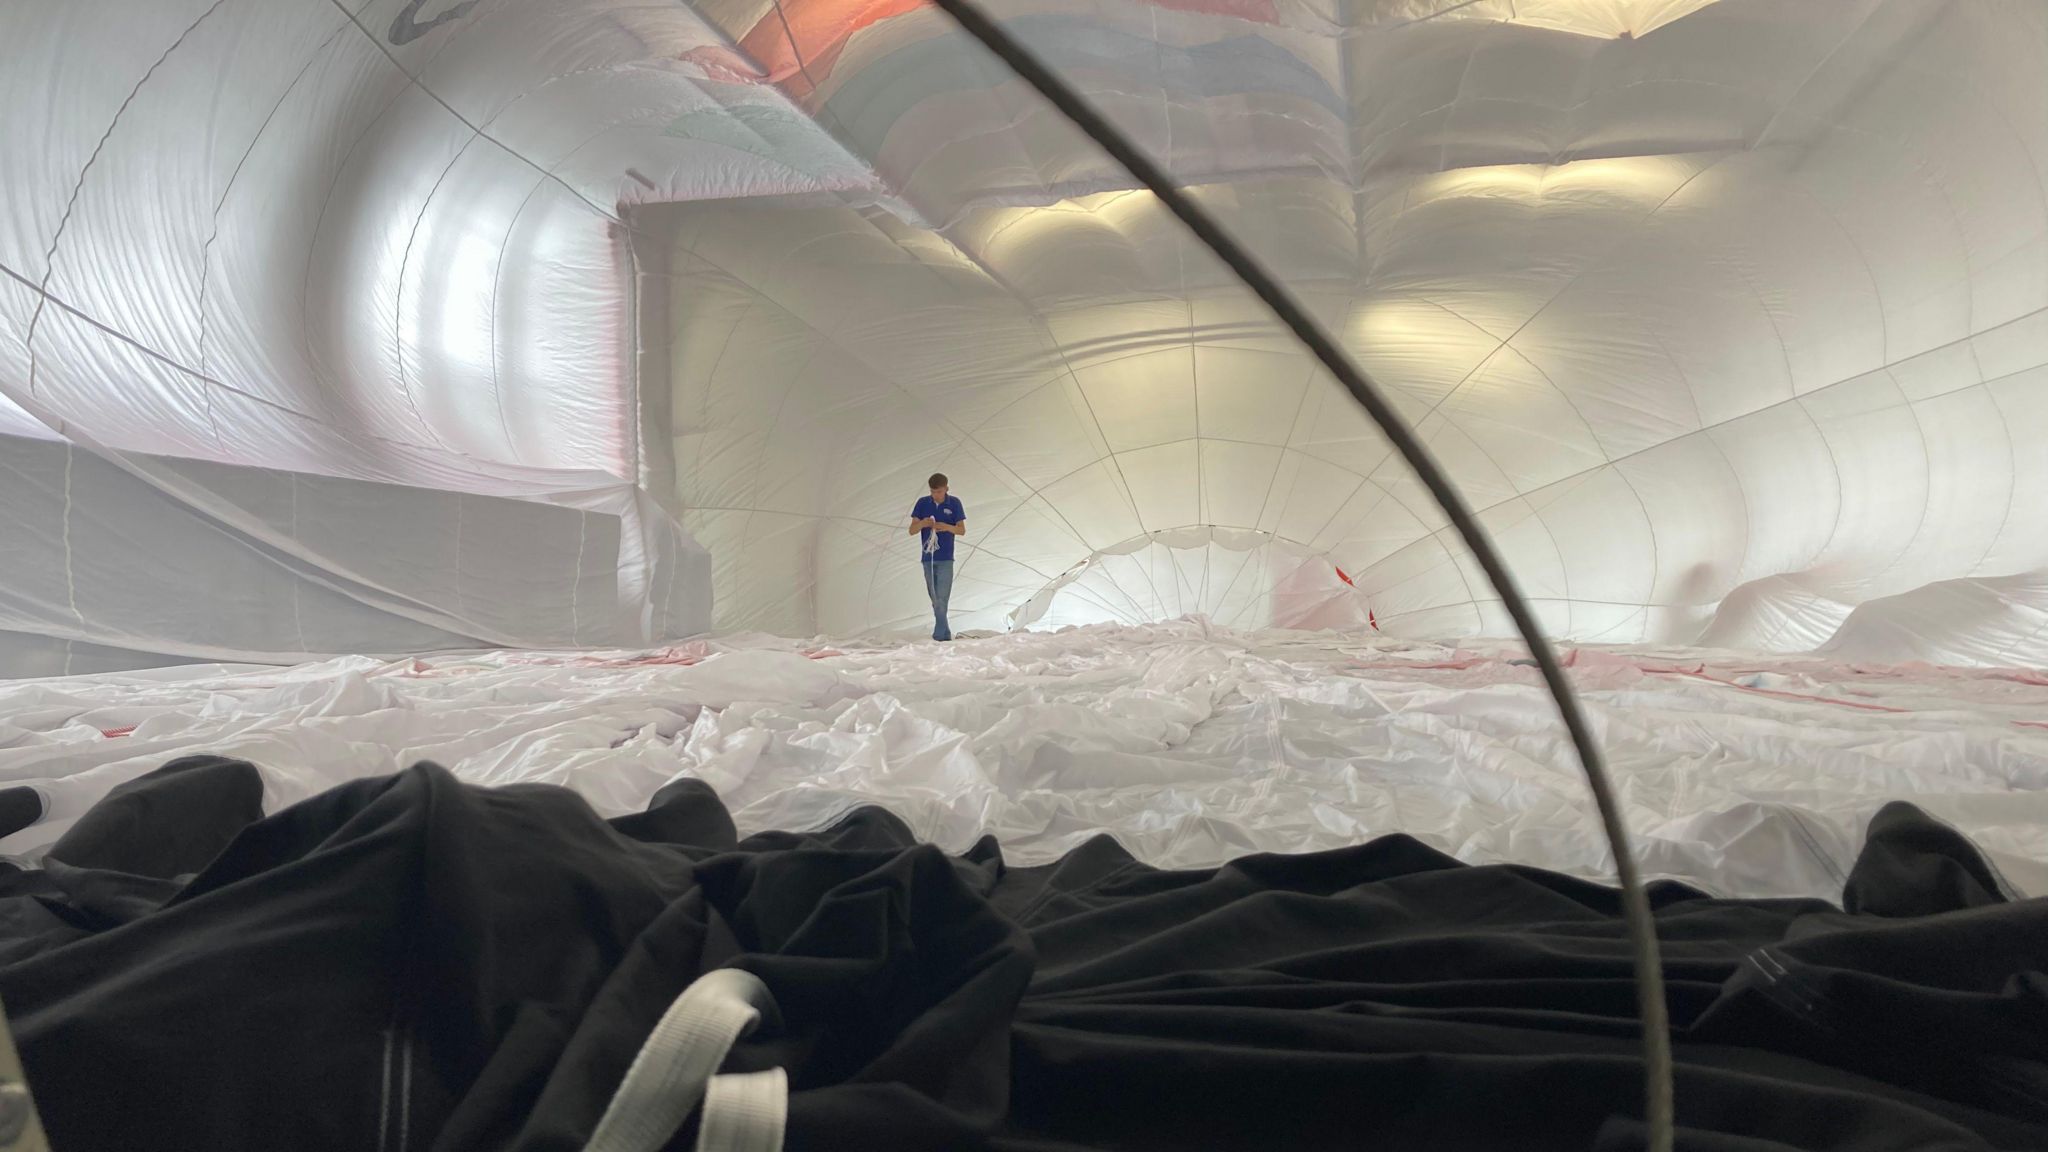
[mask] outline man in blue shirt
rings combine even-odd
[[[959,499],[948,494],[948,477],[936,472],[928,480],[929,496],[920,498],[913,507],[909,534],[920,537],[922,545],[922,567],[935,618],[934,641],[952,640],[947,617],[947,609],[952,585],[955,538],[964,534],[964,509]]]

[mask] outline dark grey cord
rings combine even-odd
[[[1615,860],[1633,956],[1646,1072],[1645,1097],[1650,1152],[1671,1152],[1673,1142],[1672,1063],[1659,950],[1650,908],[1602,759],[1566,675],[1489,537],[1428,451],[1372,383],[1288,292],[1178,187],[1172,179],[1056,75],[967,0],[934,0],[951,18],[998,57],[1145,185],[1295,333],[1370,415],[1432,495],[1488,577],[1527,644],[1571,737]]]

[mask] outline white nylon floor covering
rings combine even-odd
[[[1611,866],[1581,778],[1536,675],[1507,648],[1484,651],[1323,634],[1234,634],[1195,621],[842,649],[751,635],[645,653],[495,653],[391,662],[351,657],[284,670],[217,667],[0,684],[0,782],[35,784],[51,802],[46,822],[0,842],[0,853],[32,858],[109,788],[183,754],[213,751],[259,765],[272,811],[340,781],[432,759],[481,785],[535,780],[572,786],[606,816],[633,811],[678,774],[707,780],[734,810],[742,831],[816,828],[860,802],[882,803],[948,850],[993,832],[1013,863],[1045,862],[1101,831],[1158,866],[1209,866],[1252,851],[1320,851],[1400,830],[1472,862],[1518,862],[1608,880]],[[1648,870],[1726,895],[1838,897],[1867,819],[1886,799],[1907,798],[1971,836],[2024,894],[2048,894],[2048,675],[2037,672],[1852,665],[1689,651],[1609,648],[1570,654]]]

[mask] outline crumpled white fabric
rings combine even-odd
[[[1208,867],[1249,852],[1316,852],[1402,831],[1471,863],[1515,862],[1606,881],[1613,868],[1579,769],[1534,670],[1511,648],[1476,650],[1335,634],[1235,633],[1195,620],[863,648],[740,635],[645,653],[483,653],[384,663],[354,657],[282,670],[222,667],[0,684],[0,782],[38,786],[52,802],[46,822],[0,842],[0,853],[33,857],[109,788],[178,756],[205,751],[254,761],[272,811],[340,781],[434,759],[473,783],[549,782],[576,789],[604,816],[639,810],[662,784],[685,775],[709,782],[733,810],[742,831],[818,828],[861,803],[882,804],[949,851],[994,834],[1012,863],[1044,863],[1105,832],[1147,862],[1166,867]],[[1646,871],[1727,895],[1838,897],[1868,819],[1886,800],[1907,799],[1972,837],[2023,892],[2048,893],[2048,677],[2036,672],[1861,665],[1675,649],[1575,649],[1569,654]]]

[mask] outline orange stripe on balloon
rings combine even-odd
[[[925,5],[923,0],[785,0],[738,40],[744,58],[723,59],[733,54],[718,48],[699,48],[682,57],[707,68],[717,80],[735,83],[770,83],[782,87],[789,96],[799,100],[811,94],[832,72],[847,43],[856,33]],[[1141,0],[1164,9],[1195,14],[1223,16],[1264,24],[1278,24],[1277,0]],[[747,58],[760,66],[747,65]]]

